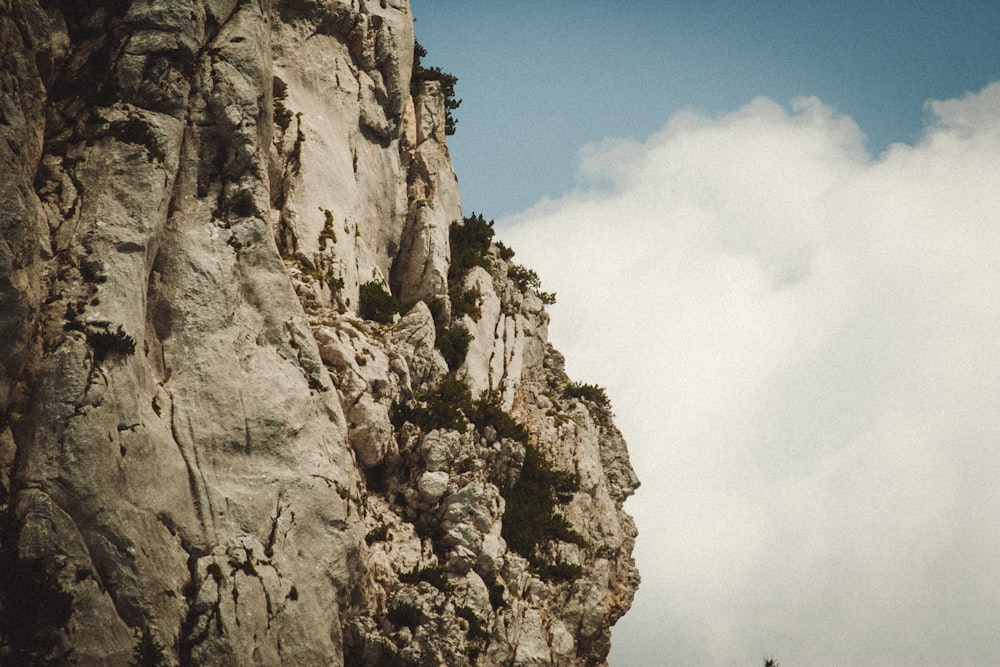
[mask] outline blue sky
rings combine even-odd
[[[640,531],[635,553],[643,581],[632,610],[613,630],[612,667],[760,665],[766,653],[784,665],[900,667],[1000,665],[1000,354],[1000,2],[504,2],[413,0],[417,34],[433,63],[459,76],[458,133],[449,140],[466,208],[497,219],[498,234],[557,296],[549,332],[574,379],[606,386],[643,486],[628,504]]]
[[[575,188],[577,152],[584,144],[613,136],[641,139],[660,129],[672,113],[688,107],[711,115],[731,111],[762,95],[786,105],[793,97],[814,96],[857,121],[875,153],[896,141],[914,141],[921,131],[926,99],[957,97],[1000,77],[1000,51],[996,37],[1000,24],[1000,4],[992,0],[807,2],[766,0],[750,2],[635,0],[626,3],[573,1],[412,0],[418,39],[430,51],[427,60],[458,76],[459,132],[449,140],[467,208],[497,218],[516,213],[544,198],[558,196]]]

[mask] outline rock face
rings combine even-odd
[[[630,555],[636,531],[621,505],[638,484],[605,402],[570,383],[546,338],[547,313],[537,293],[511,278],[512,264],[493,245],[474,269],[456,278],[477,307],[457,309],[449,299],[450,224],[462,217],[457,183],[445,145],[445,100],[436,81],[413,84],[413,23],[407,0],[108,0],[0,0],[0,566],[0,664],[153,665],[598,665],[606,662],[611,626],[628,608],[639,579]],[[363,321],[362,293],[374,283],[412,305],[403,314]],[[444,339],[465,328],[468,354],[442,354]]]

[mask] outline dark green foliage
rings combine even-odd
[[[6,635],[13,664],[45,664],[36,654],[44,653],[51,644],[48,640],[48,633],[66,625],[72,615],[73,597],[47,572],[44,561],[40,559],[22,560],[9,551],[4,553],[0,566],[0,636]]]
[[[446,570],[440,566],[429,566],[422,568],[413,570],[399,575],[400,582],[410,584],[416,584],[420,582],[425,582],[430,584],[439,590],[446,593],[451,592],[453,587],[447,577]]]
[[[466,327],[460,323],[447,326],[436,326],[435,346],[442,354],[450,370],[455,371],[461,366],[466,357],[472,336]]]
[[[507,277],[513,281],[521,292],[525,293],[529,290],[535,291],[542,302],[546,305],[553,305],[556,301],[556,293],[540,291],[541,284],[539,276],[534,270],[515,264],[511,264],[508,268]]]
[[[493,220],[486,221],[481,214],[474,214],[463,218],[462,223],[452,222],[449,229],[449,237],[451,252],[451,263],[449,269],[449,282],[457,281],[467,274],[469,270],[475,266],[481,266],[488,269],[490,265],[487,255],[494,235]]]
[[[574,581],[584,574],[582,566],[561,561],[554,564],[544,564],[538,567],[538,572],[542,579],[553,581],[562,581],[569,582]]]
[[[610,401],[604,388],[594,384],[590,384],[571,382],[563,386],[563,393],[565,397],[582,399],[592,402],[605,409],[610,409]]]
[[[294,115],[283,103],[280,99],[274,99],[273,118],[274,125],[279,128],[283,132],[287,131],[288,128]]]
[[[121,324],[115,332],[93,329],[86,329],[86,337],[88,344],[92,347],[95,361],[99,363],[103,362],[108,356],[113,354],[125,357],[132,355],[135,350],[135,340],[125,332]]]
[[[398,428],[407,420],[425,431],[440,429],[464,430],[467,420],[461,407],[471,405],[471,392],[465,383],[450,374],[442,379],[435,391],[414,401],[414,405],[402,404],[395,406],[392,417],[394,425]]]
[[[421,623],[423,619],[423,615],[420,609],[416,605],[405,602],[394,604],[388,611],[386,618],[392,623],[397,626],[406,626],[412,631],[416,629]]]
[[[764,660],[764,667],[779,667],[779,663],[772,658],[765,655]]]
[[[454,135],[458,122],[453,113],[461,104],[462,100],[455,98],[455,86],[459,80],[454,75],[444,72],[438,67],[424,67],[421,59],[427,55],[427,50],[415,41],[414,46],[414,61],[411,82],[411,94],[417,96],[417,85],[422,81],[439,81],[445,100],[445,131],[446,135]]]
[[[427,514],[422,514],[413,523],[416,534],[423,539],[429,539],[436,542],[443,537],[444,532],[439,521]]]
[[[319,242],[320,250],[326,250],[328,240],[336,244],[336,235],[333,228],[334,218],[332,211],[326,209],[320,208],[320,211],[324,213],[324,226],[320,233]]]
[[[488,426],[492,427],[500,438],[512,439],[527,445],[529,436],[526,428],[502,408],[499,395],[493,394],[487,394],[472,403],[466,410],[466,417],[475,424],[477,429],[481,431]]]
[[[489,597],[492,608],[495,610],[508,606],[505,600],[505,586],[501,583],[495,583],[489,587]]]
[[[534,446],[527,444],[525,448],[525,460],[519,476],[513,484],[501,483],[499,487],[506,502],[501,534],[511,548],[529,560],[536,568],[544,564],[537,554],[537,547],[544,539],[556,539],[583,545],[583,538],[571,528],[563,516],[555,512],[556,504],[569,501],[579,485],[577,475],[554,469],[552,465]]]
[[[388,487],[389,473],[384,461],[382,463],[364,470],[366,485],[368,490],[378,493],[385,493]]]
[[[495,244],[498,250],[500,258],[505,261],[509,261],[511,259],[515,256],[515,251],[508,247],[503,242],[497,241]]]
[[[137,116],[130,116],[126,119],[114,121],[109,125],[109,131],[121,141],[127,143],[131,143],[141,146],[147,150],[150,155],[162,163],[166,158],[166,153],[150,123]]]
[[[273,110],[273,117],[274,125],[278,127],[283,132],[287,131],[294,114],[286,108],[283,102],[287,95],[287,84],[277,77],[273,77],[272,82]]]
[[[449,229],[451,255],[448,277],[452,319],[459,319],[468,314],[474,321],[481,317],[479,302],[481,295],[478,289],[465,289],[463,279],[474,266],[490,268],[488,253],[494,233],[492,221],[486,221],[481,214],[464,217],[462,222],[453,222]],[[450,324],[444,316],[444,309],[436,308],[435,319],[437,333],[436,346],[442,353],[450,369],[457,370],[464,361],[472,338],[468,330],[461,324]]]
[[[382,524],[368,532],[365,538],[366,543],[370,546],[376,541],[383,542],[387,540],[388,534],[388,525]]]
[[[449,285],[449,296],[452,306],[452,317],[458,319],[468,314],[473,320],[478,320],[481,316],[481,310],[479,304],[481,293],[477,288],[467,289],[462,285],[460,281],[456,280]]]
[[[130,663],[131,667],[166,667],[170,664],[166,656],[164,645],[153,635],[149,628],[145,628],[139,641],[135,647],[132,660]]]
[[[466,620],[469,625],[467,633],[467,637],[474,640],[478,639],[483,640],[488,640],[490,636],[482,621],[471,608],[464,606],[460,606],[455,608],[455,615]]]
[[[516,284],[521,292],[525,292],[529,289],[533,289],[537,290],[541,285],[539,276],[534,270],[515,264],[511,264],[508,268],[507,276]]]
[[[402,305],[398,299],[389,293],[379,284],[375,282],[367,282],[359,285],[359,296],[358,313],[362,318],[375,321],[384,324],[389,324],[393,322],[393,315],[401,311]]]
[[[447,375],[433,393],[419,397],[411,404],[395,405],[392,416],[393,424],[398,430],[406,420],[426,431],[441,429],[463,430],[468,422],[472,422],[479,431],[491,426],[500,438],[512,439],[527,445],[529,438],[526,428],[501,407],[499,395],[487,394],[476,400],[472,399],[470,390],[466,384],[452,375]]]

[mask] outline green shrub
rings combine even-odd
[[[604,388],[594,384],[590,384],[571,382],[563,386],[563,395],[570,398],[576,398],[586,400],[592,402],[605,409],[610,409],[610,401]]]
[[[134,649],[132,661],[130,663],[130,667],[166,667],[170,664],[167,658],[164,645],[153,635],[149,628],[145,628],[137,644]]]
[[[287,85],[275,76],[272,81],[273,111],[273,123],[284,133],[288,128],[294,115],[284,104],[287,94]]]
[[[288,128],[294,115],[284,104],[281,99],[275,99],[273,106],[273,119],[274,125],[280,129],[283,134]]]
[[[448,593],[452,591],[453,587],[448,579],[446,571],[442,566],[428,566],[420,569],[415,568],[409,572],[400,574],[399,577],[400,582],[410,584],[416,584],[420,582],[425,582],[430,584],[442,592]]]
[[[565,518],[555,511],[557,504],[568,502],[579,485],[579,480],[575,474],[554,469],[551,463],[533,445],[527,444],[525,448],[525,460],[519,475],[513,484],[503,480],[498,485],[506,503],[502,526],[502,534],[509,547],[529,560],[531,564],[537,567],[544,565],[537,552],[538,545],[548,539],[555,539],[583,545],[583,538],[571,528]]]
[[[403,602],[394,605],[388,612],[386,618],[392,623],[397,626],[407,626],[412,632],[420,625],[423,620],[423,614],[419,607],[411,603]]]
[[[515,264],[511,264],[508,267],[507,277],[511,279],[522,293],[526,293],[530,290],[535,291],[542,302],[546,305],[553,305],[556,301],[556,293],[540,291],[541,283],[540,278],[534,270]]]
[[[112,354],[124,357],[132,355],[135,350],[135,340],[125,332],[120,324],[115,332],[110,331],[91,329],[86,329],[86,340],[93,350],[95,362],[100,363]]]
[[[462,408],[471,404],[471,393],[466,385],[451,374],[442,379],[435,391],[425,396],[416,397],[412,404],[396,404],[391,415],[393,424],[398,428],[407,421],[417,426],[424,431],[440,429],[463,430],[468,422]]]
[[[386,291],[383,286],[372,281],[364,283],[359,286],[359,296],[358,313],[362,318],[375,321],[384,324],[389,324],[393,322],[393,316],[402,310],[402,305],[398,299]]]
[[[466,410],[466,416],[481,432],[488,426],[492,427],[500,438],[512,439],[527,445],[529,439],[529,435],[525,427],[502,408],[499,395],[493,394],[487,394],[472,403]]]
[[[529,438],[528,430],[501,407],[499,394],[489,393],[473,401],[468,386],[452,374],[443,378],[433,393],[418,397],[410,404],[398,404],[393,408],[391,417],[394,427],[398,429],[407,421],[416,425],[425,431],[440,429],[463,430],[469,421],[481,432],[487,427],[492,427],[500,438],[513,439],[528,446]],[[553,473],[560,476],[567,473]]]
[[[37,649],[50,644],[51,632],[66,625],[71,617],[73,609],[73,596],[63,589],[57,578],[48,572],[44,561],[40,559],[21,560],[8,548],[0,558],[0,628],[6,631],[9,648],[14,656],[26,660],[32,659]],[[29,661],[22,664],[34,664]],[[9,533],[4,538],[10,539]],[[20,664],[15,661],[10,664]]]
[[[319,235],[319,244],[320,250],[326,250],[328,240],[337,243],[336,235],[333,228],[334,222],[334,217],[332,211],[320,207],[320,211],[324,213],[324,226]]]
[[[495,610],[508,606],[505,600],[505,586],[501,583],[494,583],[489,588],[489,597],[492,608]]]
[[[413,523],[416,534],[423,539],[429,539],[436,543],[443,537],[444,533],[440,522],[432,516],[427,514],[421,514]]]
[[[461,366],[465,359],[473,336],[463,324],[454,324],[446,327],[436,326],[435,346],[442,354],[450,370],[455,371]]]
[[[454,75],[444,72],[438,67],[427,68],[422,65],[422,58],[427,55],[426,49],[415,41],[414,46],[414,62],[411,80],[411,94],[417,95],[416,85],[421,81],[438,81],[445,98],[445,135],[454,135],[458,122],[453,113],[461,105],[462,99],[455,99],[455,86],[458,80]]]
[[[537,569],[541,578],[546,580],[565,581],[569,582],[574,581],[583,575],[583,566],[560,561],[553,564],[548,564],[542,565]]]
[[[515,255],[515,251],[510,248],[500,241],[496,241],[495,244],[498,250],[499,255],[502,260],[507,261],[511,260]]]
[[[474,321],[478,320],[481,316],[481,310],[479,304],[481,293],[478,288],[468,289],[463,286],[460,281],[456,280],[449,285],[449,298],[452,305],[452,318],[458,319],[466,315],[470,316]]]
[[[366,534],[365,541],[370,547],[375,541],[382,542],[387,541],[388,533],[388,525],[382,523],[381,525],[373,529]]]
[[[507,276],[514,282],[522,293],[530,289],[537,290],[541,286],[540,278],[534,270],[515,264],[511,264],[508,268]]]
[[[475,214],[463,218],[462,222],[452,222],[449,229],[449,237],[451,252],[451,261],[449,269],[449,282],[458,281],[463,277],[475,266],[481,266],[488,269],[490,265],[487,254],[494,236],[493,221],[486,221],[481,214]]]
[[[488,640],[491,636],[486,629],[483,622],[473,610],[466,606],[460,606],[455,609],[456,616],[464,619],[468,622],[469,626],[467,633],[467,637],[474,639]]]

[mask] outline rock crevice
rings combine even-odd
[[[547,315],[538,294],[512,281],[495,245],[461,287],[478,298],[478,311],[459,313],[452,304],[450,225],[463,220],[458,186],[445,143],[445,98],[434,80],[412,86],[413,20],[406,0],[239,2],[232,0],[128,0],[94,3],[0,0],[0,527],[0,664],[129,665],[141,644],[155,648],[159,665],[604,665],[612,623],[627,610],[639,579],[630,555],[636,531],[621,505],[638,484],[606,407],[570,396],[560,357],[546,342]],[[388,291],[401,311],[365,321],[362,299],[373,283]],[[447,351],[443,336],[468,331],[468,352]],[[523,534],[538,519],[537,549],[523,547]],[[535,477],[555,482],[558,492],[528,486]]]

